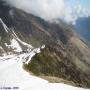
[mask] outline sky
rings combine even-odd
[[[68,13],[69,17],[66,16],[66,21],[74,22],[72,23],[75,24],[76,20],[80,18],[87,17],[89,17],[90,15],[90,0],[65,0],[65,3],[68,8],[69,6],[69,8],[68,10],[67,8],[69,15]],[[71,10],[70,11],[70,9],[71,9]],[[70,12],[71,13],[69,13],[69,12]],[[68,21],[68,19],[69,19],[69,20]]]
[[[69,22],[75,24],[75,23],[78,18],[89,17],[90,15],[90,0],[4,0],[6,3],[12,6],[16,7],[25,11],[39,17],[44,19],[48,21],[54,21],[55,19],[62,18],[67,22]]]
[[[65,1],[68,5],[72,6],[72,7],[77,5],[80,4],[84,7],[89,8],[90,8],[90,0],[65,0]]]

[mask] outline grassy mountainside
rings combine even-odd
[[[57,82],[61,82],[61,80],[59,81],[59,79],[60,79],[67,80],[63,82],[66,83],[67,83],[68,80],[70,85],[72,81],[74,83],[74,85],[84,87],[89,87],[90,89],[90,77],[78,68],[77,67],[74,63],[70,62],[72,61],[67,58],[69,57],[64,57],[61,52],[57,52],[56,50],[52,48],[47,46],[45,49],[41,50],[41,53],[37,54],[33,57],[31,61],[28,65],[26,64],[24,64],[24,69],[28,71],[33,73],[33,74],[43,78],[45,79],[49,79],[47,80]],[[57,77],[56,79],[54,78]]]

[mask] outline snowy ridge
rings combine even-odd
[[[0,49],[3,50],[3,49],[0,45]]]
[[[28,59],[29,60],[25,61],[25,64],[28,64],[32,58],[36,53],[40,53],[42,48],[43,50],[45,47],[45,45],[42,45],[42,46],[31,51],[29,55],[28,56],[27,55]]]
[[[43,49],[45,48],[45,45],[42,45],[44,46],[37,48],[29,50],[31,49],[28,50],[30,51],[26,50],[28,51],[26,52],[30,52],[26,54],[23,58],[23,63],[28,64],[31,60],[33,56],[35,56],[36,53],[40,53],[41,52],[40,48]],[[28,61],[27,59],[28,57]]]
[[[27,72],[23,70],[22,65],[23,65],[23,61],[28,55],[30,60],[32,56],[34,56],[35,53],[34,52],[38,53],[40,52],[40,48],[36,48],[38,49],[35,49],[30,52],[17,55],[18,54],[12,55],[10,55],[3,57],[0,58],[0,73],[1,71],[0,76],[0,87],[4,88],[9,86],[9,87],[13,88],[11,87],[18,87],[18,90],[90,90],[90,89],[79,88],[64,84],[60,83],[47,83],[49,82],[45,80],[37,77],[33,76]],[[42,47],[44,47],[43,45]],[[12,88],[11,90],[13,90]]]
[[[40,53],[40,48],[37,48],[31,51],[28,59],[25,63],[26,64],[28,64],[33,56],[37,53]]]

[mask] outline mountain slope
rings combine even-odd
[[[76,85],[74,86],[86,87],[90,87],[90,76],[89,76],[83,72],[79,69],[77,67],[74,63],[71,62],[69,58],[63,56],[63,54],[48,46],[47,46],[42,50],[41,48],[41,53],[36,54],[29,63],[30,64],[24,64],[24,68],[25,70],[33,72],[34,75],[41,77],[50,81],[51,82],[63,82],[69,84]]]
[[[50,69],[50,73],[49,74],[51,73],[55,75],[57,77],[61,75],[61,72],[58,71],[58,68],[66,69],[66,68],[68,69],[70,73],[69,74],[66,72],[62,72],[62,77],[65,77],[66,81],[67,79],[66,75],[67,76],[69,77],[70,76],[69,80],[76,82],[74,83],[83,84],[80,86],[90,87],[90,46],[85,43],[84,40],[82,40],[78,34],[74,32],[74,28],[73,27],[66,24],[62,21],[58,21],[58,23],[54,22],[53,23],[47,22],[40,18],[24,12],[24,11],[17,9],[13,7],[2,5],[1,8],[2,9],[0,15],[0,35],[1,39],[0,46],[2,50],[0,50],[2,55],[2,53],[14,52],[13,53],[13,54],[19,54],[23,53],[27,53],[29,48],[29,52],[35,48],[37,47],[41,47],[43,45],[48,46],[50,50],[48,51],[50,52],[45,51],[45,56],[40,57],[40,59],[38,63],[37,62],[37,58],[35,55],[35,59],[34,61],[32,57],[32,62],[27,63],[27,65],[25,61],[24,63],[26,66],[30,66],[27,70],[31,71],[35,74],[36,73],[32,71],[31,68],[34,68],[35,72],[38,69],[42,69],[37,72],[38,73],[42,74],[42,73],[43,67],[45,70],[49,69],[48,70]],[[17,44],[19,45],[18,48],[20,46],[21,50],[19,53],[17,53],[16,48],[15,46],[13,49],[12,45],[12,41],[19,43]],[[36,68],[35,64],[37,64],[37,67],[42,66],[39,68]],[[48,74],[47,70],[45,74],[44,72],[43,74],[46,75]],[[55,69],[52,73],[53,67],[54,65]],[[50,58],[50,62],[47,61],[48,59],[49,58]],[[41,65],[45,64],[45,68]],[[69,63],[72,66],[68,67]],[[77,77],[74,77],[73,72],[76,76]],[[54,50],[52,54],[51,51],[51,50]],[[26,57],[25,60],[29,58],[27,57]],[[66,63],[63,62],[65,59]],[[43,60],[45,62],[42,64]],[[48,54],[47,56],[46,57],[47,52]],[[75,71],[74,73],[74,69],[75,67]],[[43,54],[43,52],[40,53]],[[80,82],[78,80],[79,78]],[[4,10],[5,12],[2,11]],[[15,44],[14,42],[14,44],[13,47]],[[49,55],[50,55],[50,57],[48,56]],[[56,71],[58,72],[53,72]],[[8,7],[8,9],[6,8]],[[47,59],[46,61],[45,60],[46,59]],[[59,62],[60,64],[58,64]],[[52,60],[54,61],[51,61]],[[61,60],[61,63],[60,62]],[[62,69],[59,69],[60,70]],[[57,73],[59,74],[56,74]],[[80,77],[81,76],[83,77]],[[86,76],[88,77],[85,77]]]
[[[20,40],[13,30],[9,29],[6,25],[2,20],[1,18],[0,20],[0,29],[1,27],[0,32],[0,42],[1,40],[0,44],[1,54],[0,52],[1,55],[6,53],[7,54],[11,54],[21,52],[25,49],[32,48],[34,48],[32,46]]]
[[[43,20],[37,17],[25,13],[20,10],[16,10],[14,15],[16,15],[14,19],[13,20],[17,19],[16,20],[16,25],[12,26],[14,29],[14,30],[20,39],[26,42],[31,44],[32,46],[36,47],[44,44],[47,45],[48,45],[54,48],[62,53],[66,55],[66,57],[70,58],[72,62],[76,63],[77,67],[83,69],[83,71],[89,74],[90,70],[89,68],[90,64],[90,59],[89,61],[90,55],[90,47],[86,44],[85,43],[74,31],[73,33],[73,28],[67,25],[68,26],[61,25],[61,21],[60,24],[46,22]],[[81,64],[81,65],[78,64],[82,63]],[[20,17],[19,19],[17,18]],[[21,26],[23,27],[18,27]],[[78,43],[75,43],[76,42]]]

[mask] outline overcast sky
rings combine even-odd
[[[5,1],[9,4],[25,11],[29,13],[33,14],[42,18],[46,20],[53,20],[58,18],[62,18],[66,20],[68,22],[73,22],[75,25],[75,21],[79,18],[83,17],[87,17],[90,16],[90,9],[89,11],[90,7],[90,0],[3,0]]]

